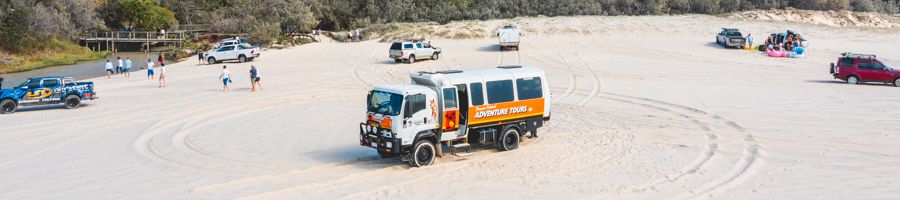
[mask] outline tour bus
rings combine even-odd
[[[537,130],[551,117],[549,87],[543,70],[535,67],[517,66],[503,66],[495,68],[410,73],[412,84],[377,86],[369,92],[367,99],[367,112],[365,122],[360,124],[360,145],[375,148],[380,156],[384,158],[397,156],[417,167],[431,165],[437,156],[442,157],[446,146],[449,153],[461,157],[471,155],[469,151],[470,147],[492,145],[502,151],[515,150],[527,132],[536,135]]]

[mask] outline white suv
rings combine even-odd
[[[392,43],[389,52],[389,57],[398,63],[402,62],[411,63],[415,62],[417,60],[428,58],[433,60],[437,60],[440,56],[441,50],[440,48],[431,46],[430,42],[426,43],[419,41],[398,41]]]

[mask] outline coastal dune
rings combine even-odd
[[[527,31],[520,51],[499,51],[494,38],[432,40],[432,44],[444,50],[440,60],[398,65],[386,57],[389,43],[370,41],[355,43],[322,42],[278,50],[266,50],[254,62],[200,65],[193,59],[168,65],[168,87],[161,88],[138,72],[129,79],[121,77],[91,79],[100,97],[73,111],[54,107],[27,108],[11,115],[0,115],[0,197],[14,199],[412,199],[416,198],[507,199],[795,199],[800,198],[867,199],[900,196],[900,112],[900,88],[881,84],[848,85],[830,77],[827,66],[845,51],[876,54],[890,65],[900,67],[896,44],[900,44],[900,29],[820,26],[788,22],[766,22],[700,15],[625,17],[544,17],[470,22],[487,30],[511,22]],[[409,72],[492,67],[500,65],[528,65],[546,70],[553,100],[553,118],[541,131],[541,138],[528,139],[515,151],[503,152],[481,148],[466,159],[446,156],[429,167],[412,168],[397,159],[379,159],[374,150],[358,145],[358,123],[365,119],[365,94],[373,85],[409,83]],[[770,58],[757,51],[724,49],[716,45],[714,35],[724,27],[735,27],[753,35],[758,44],[769,33],[791,29],[801,33],[811,42],[806,59]],[[263,91],[250,93],[249,68],[252,63],[261,70]],[[222,92],[218,74],[226,64],[234,77],[232,92]]]

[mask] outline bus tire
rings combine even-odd
[[[516,128],[510,127],[504,130],[500,136],[497,141],[498,141],[497,146],[500,151],[509,151],[517,149],[521,138],[519,132]]]
[[[435,157],[435,148],[434,144],[430,141],[426,139],[422,139],[415,143],[413,147],[413,151],[408,155],[409,164],[414,167],[422,167],[427,166],[433,164]]]

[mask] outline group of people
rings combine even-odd
[[[147,68],[147,79],[152,80],[156,79],[156,74],[158,74],[159,87],[166,87],[166,69],[165,64],[163,60],[162,54],[159,54],[158,59],[155,64],[152,59],[148,59],[146,64]],[[120,74],[127,78],[131,77],[130,72],[133,64],[130,57],[126,57],[126,59],[122,61],[121,57],[117,57],[117,65],[114,67],[110,60],[106,60],[105,68],[107,75],[108,79],[112,77],[113,74]],[[157,67],[157,63],[160,65]]]
[[[255,65],[251,65],[251,68],[249,72],[251,85],[251,92],[255,92],[258,88],[262,91],[261,80],[261,74]],[[233,83],[232,75],[226,66],[223,66],[219,79],[223,81],[223,87],[222,91],[230,91],[230,87],[229,84]]]
[[[132,62],[130,58],[131,57],[125,57],[127,58],[123,61],[121,57],[117,57],[117,65],[114,67],[112,63],[108,60],[106,60],[105,69],[107,73],[108,79],[109,77],[110,79],[113,74],[120,74],[125,76],[126,77],[130,77],[130,73],[132,66]]]
[[[159,87],[166,87],[166,66],[163,59],[162,54],[160,54],[156,63],[152,59],[148,59],[146,64],[147,76],[147,80],[154,80],[158,75]],[[130,77],[130,72],[132,65],[132,60],[128,57],[123,61],[121,57],[117,57],[117,61],[118,65],[114,67],[112,63],[108,59],[105,65],[105,69],[107,73],[108,78],[111,78],[113,74],[124,74],[125,77]],[[255,92],[259,89],[262,89],[261,82],[261,74],[259,69],[255,65],[251,65],[251,69],[249,71],[251,86],[251,92]],[[223,81],[223,87],[222,91],[230,91],[230,85],[233,81],[232,77],[227,67],[228,66],[223,66],[219,79]],[[202,52],[200,56],[202,59]]]

